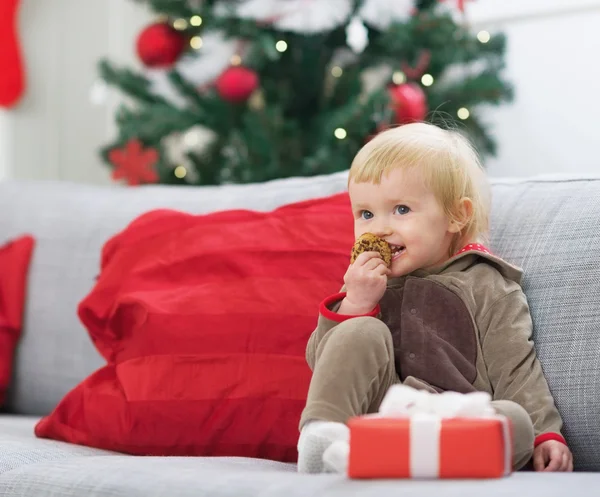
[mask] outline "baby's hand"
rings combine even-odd
[[[344,277],[344,281],[347,293],[342,305],[338,311],[341,314],[363,314],[372,310],[379,302],[385,292],[387,283],[387,277],[390,273],[390,271],[378,252],[362,252],[349,267]]]
[[[549,440],[540,444],[534,449],[533,460],[535,471],[573,471],[573,458],[570,449],[562,443],[555,440]]]

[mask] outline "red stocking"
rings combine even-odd
[[[20,49],[17,39],[17,13],[19,5],[19,0],[0,0],[0,106],[9,107],[15,104],[23,92],[25,84],[24,77],[24,71]]]

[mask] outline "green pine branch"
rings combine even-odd
[[[483,103],[498,105],[503,102],[509,102],[513,97],[513,89],[494,72],[485,71],[479,74],[466,76],[463,80],[452,84],[442,89],[437,95],[433,95],[430,102],[434,105],[447,101],[453,102],[462,107],[472,108]]]
[[[128,69],[119,69],[114,66],[105,60],[101,60],[98,66],[100,75],[107,84],[118,87],[121,91],[133,99],[141,103],[149,105],[161,104],[164,105],[168,103],[163,97],[155,94],[151,90],[151,84],[148,79]]]
[[[120,129],[120,136],[126,139],[138,138],[148,145],[156,145],[164,137],[172,133],[184,131],[198,123],[198,115],[189,110],[182,110],[168,104],[155,104],[157,105],[139,107],[135,109],[122,105],[117,113],[116,119]]]

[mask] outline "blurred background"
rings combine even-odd
[[[134,1],[130,0],[2,0],[0,34],[0,179],[46,179],[101,184],[173,183],[182,185],[258,181],[287,176],[325,173],[348,167],[351,156],[375,131],[415,119],[441,120],[473,136],[491,176],[526,176],[538,174],[597,174],[597,159],[600,65],[596,51],[600,44],[600,0],[451,0],[422,2],[405,0],[252,0],[241,1],[177,0]]]

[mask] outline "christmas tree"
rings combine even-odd
[[[113,169],[113,177],[134,184],[156,182],[175,184],[210,184],[260,182],[281,177],[318,175],[348,169],[354,155],[370,137],[387,127],[414,121],[428,121],[460,129],[474,141],[482,156],[496,153],[496,144],[482,117],[482,105],[497,105],[512,100],[512,86],[500,77],[504,65],[505,35],[471,31],[466,20],[464,0],[141,0],[157,14],[157,19],[138,35],[136,50],[145,67],[138,73],[101,60],[99,67],[103,81],[120,89],[128,98],[117,110],[118,137],[100,151],[104,159]],[[230,48],[220,67],[214,68],[214,54],[225,47]]]

